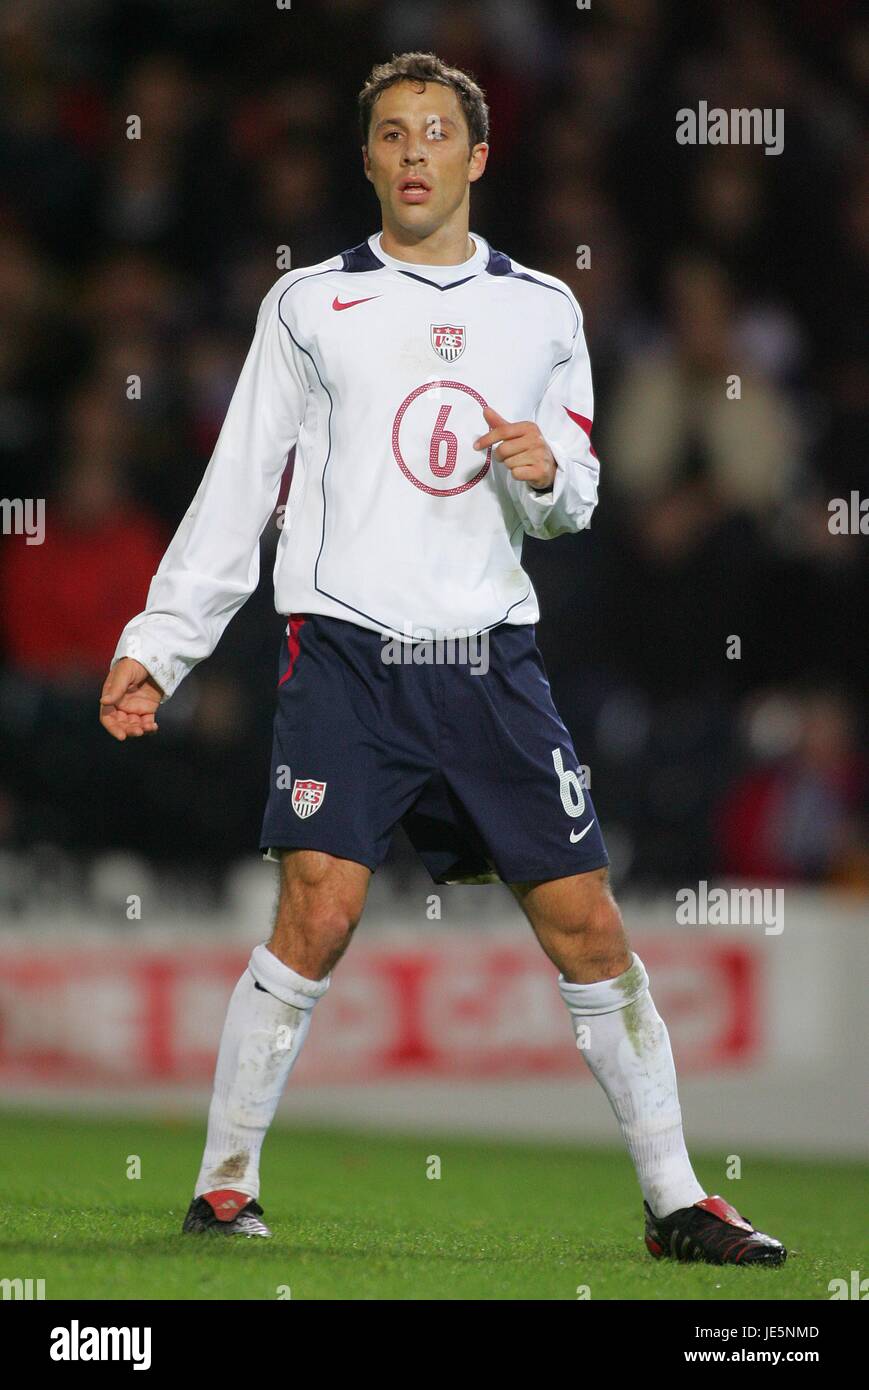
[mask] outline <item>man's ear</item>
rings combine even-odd
[[[363,165],[365,176],[371,181],[370,166],[370,161],[368,155],[367,146],[363,144],[362,149]]]
[[[480,142],[471,149],[469,161],[469,182],[474,182],[481,178],[485,170],[489,152],[488,144]]]

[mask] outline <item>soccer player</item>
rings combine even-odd
[[[598,461],[591,443],[592,386],[580,308],[566,283],[518,264],[469,228],[469,192],[487,167],[488,108],[472,77],[429,54],[410,53],[374,68],[359,97],[364,170],[381,204],[382,231],[341,254],[282,276],[262,302],[252,343],[209,466],[151,584],[146,609],[125,627],[101,695],[101,722],[119,740],[155,732],[157,707],[216,645],[226,625],[258,583],[258,539],[273,513],[289,449],[296,445],[295,467],[274,572],[276,609],[288,619],[278,675],[273,761],[260,847],[281,865],[279,902],[271,938],[256,947],[232,994],[219,1047],[205,1149],[183,1230],[268,1236],[258,1199],[260,1148],[320,999],[363,911],[369,881],[401,821],[436,883],[501,880],[511,887],[552,963],[584,1057],[612,1105],[643,1191],[647,1247],[654,1257],[779,1265],[786,1251],[698,1183],[685,1148],[669,1034],[650,997],[646,970],[629,945],[608,882],[606,848],[569,734],[554,707],[535,637],[537,599],[520,561],[524,534],[543,540],[587,527],[597,501]]]

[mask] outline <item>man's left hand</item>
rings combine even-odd
[[[515,479],[526,482],[533,488],[546,490],[552,486],[555,480],[556,464],[555,458],[536,424],[531,421],[510,423],[489,406],[483,406],[483,413],[486,421],[490,427],[489,431],[474,442],[474,448],[483,450],[497,443],[501,446],[494,450],[494,457],[508,467]]]

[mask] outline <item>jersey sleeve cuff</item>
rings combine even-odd
[[[112,659],[112,666],[123,657],[128,657],[140,662],[164,692],[164,699],[168,699],[174,692],[186,673],[182,663],[173,660],[167,651],[154,639],[135,632],[128,635],[122,635]]]
[[[555,475],[551,486],[544,491],[536,490],[526,482],[522,483],[525,505],[530,518],[544,520],[563,495],[566,481],[566,470],[559,455],[558,447],[549,445],[556,463]]]

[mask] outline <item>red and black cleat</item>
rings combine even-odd
[[[232,1235],[271,1237],[271,1230],[259,1219],[263,1214],[263,1210],[256,1201],[246,1194],[230,1189],[206,1193],[192,1200],[182,1227],[182,1233],[214,1233]]]
[[[681,1262],[700,1261],[718,1265],[732,1263],[741,1265],[758,1264],[777,1266],[784,1263],[787,1253],[785,1247],[776,1239],[758,1231],[720,1196],[708,1196],[689,1207],[679,1209],[665,1217],[655,1217],[645,1202],[645,1245],[655,1259],[670,1258]]]

